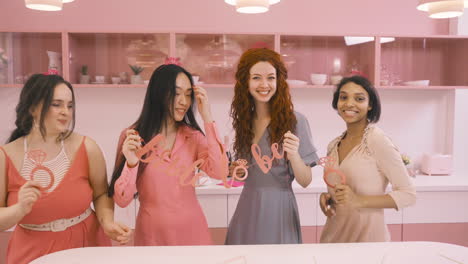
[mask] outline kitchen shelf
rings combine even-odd
[[[160,33],[51,32],[0,32],[0,47],[9,61],[5,64],[0,61],[0,87],[22,87],[25,78],[34,73],[46,72],[49,64],[47,50],[66,55],[62,57],[59,67],[63,76],[77,87],[99,88],[103,87],[122,88],[147,87],[143,84],[130,84],[129,79],[133,74],[128,64],[139,64],[145,68],[141,75],[143,80],[149,80],[154,69],[165,61],[167,56],[178,57],[183,67],[195,75],[200,76],[201,86],[208,88],[234,88],[234,76],[239,57],[246,50],[253,47],[268,47],[280,53],[288,69],[288,79],[308,82],[304,85],[290,85],[294,89],[333,89],[331,75],[348,76],[359,72],[368,78],[380,89],[392,90],[411,89],[423,90],[460,89],[468,89],[468,37],[452,36],[359,36],[357,42],[346,36],[269,34],[201,33],[170,32]],[[80,68],[87,64],[91,82],[96,81],[95,76],[104,76],[106,84],[80,84]],[[311,73],[327,74],[327,82],[323,85],[311,85]],[[416,80],[430,80],[429,86],[408,86],[401,83]],[[111,77],[116,77],[125,73],[127,80],[117,84],[111,84]]]

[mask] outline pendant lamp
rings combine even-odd
[[[31,9],[45,11],[58,11],[62,10],[62,4],[63,6],[62,0],[25,0],[25,3],[26,7]]]
[[[281,1],[279,0],[225,0],[226,3],[232,5],[236,6],[236,11],[240,13],[245,13],[249,14],[262,13],[266,12],[269,10],[269,6],[277,3]]]
[[[428,12],[431,18],[450,18],[457,17],[462,15],[465,7],[468,7],[468,0],[419,0],[419,3],[417,7],[418,10]]]

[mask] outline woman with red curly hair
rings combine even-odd
[[[237,159],[245,159],[248,163],[248,175],[235,212],[230,223],[226,240],[226,244],[273,244],[302,243],[299,215],[296,201],[291,185],[294,178],[302,187],[307,187],[312,180],[311,169],[318,159],[316,149],[313,145],[308,121],[302,114],[295,112],[291,99],[287,82],[287,70],[279,54],[274,51],[264,48],[247,50],[241,57],[236,74],[235,92],[231,107],[231,115],[236,134],[233,148]],[[285,154],[284,159],[275,159],[265,174],[265,167],[257,163],[251,152],[251,144],[258,144],[262,156],[274,157],[270,148],[273,143],[278,143]],[[230,167],[237,166],[235,161]]]

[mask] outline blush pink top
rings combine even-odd
[[[148,163],[137,178],[140,164],[132,169],[125,165],[120,177],[116,182],[114,200],[121,207],[126,207],[132,200],[137,190],[139,194],[140,207],[136,221],[135,236],[135,245],[142,246],[185,245],[210,245],[212,242],[205,217],[196,197],[195,189],[191,184],[181,185],[179,181],[181,176],[186,177],[185,183],[194,177],[194,169],[187,175],[182,175],[180,171],[167,170],[173,162],[177,162],[176,168],[189,167],[198,159],[204,159],[201,169],[211,177],[220,179],[228,174],[228,166],[224,147],[219,139],[216,128],[214,123],[205,123],[206,138],[202,133],[187,126],[182,126],[178,128],[175,142],[167,162],[159,163]],[[122,143],[125,138],[125,131],[123,131],[119,143],[118,153],[120,153]]]
[[[333,168],[341,170],[346,176],[346,183],[357,195],[386,195],[386,187],[390,183],[393,190],[387,193],[393,198],[398,210],[415,203],[416,197],[415,189],[409,177],[399,152],[389,138],[377,127],[369,125],[366,129],[361,143],[353,148],[338,166],[338,145],[345,133],[331,142],[328,147],[328,156],[334,157],[335,163]],[[336,207],[336,215],[328,218],[320,239],[321,243],[368,242],[377,242],[390,241],[390,236],[384,220],[384,209],[363,208],[359,209],[344,205]],[[334,189],[328,187],[328,191],[334,196]]]

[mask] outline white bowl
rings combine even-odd
[[[402,85],[409,86],[428,86],[430,82],[430,80],[416,80],[412,81],[407,81],[402,83]]]
[[[307,83],[306,81],[300,80],[289,80],[288,78],[287,83],[291,86],[295,86],[306,85]]]
[[[96,75],[95,77],[95,81],[98,83],[104,83],[105,81],[105,76],[100,76]]]
[[[112,83],[115,84],[119,84],[120,82],[120,77],[111,77]]]
[[[313,73],[310,75],[311,83],[314,85],[324,85],[326,83],[327,79],[327,74],[323,74]]]
[[[330,76],[330,83],[333,85],[338,85],[341,81],[343,77],[342,75],[334,75]]]

